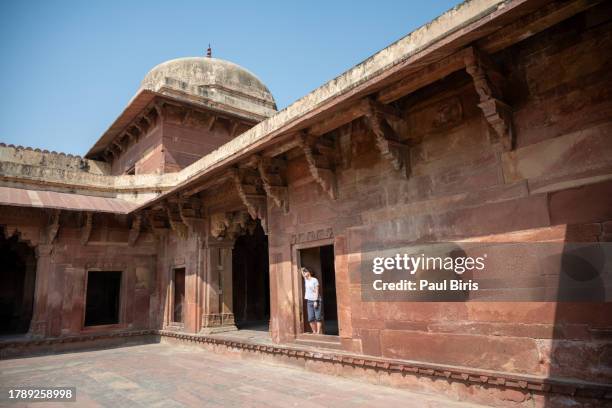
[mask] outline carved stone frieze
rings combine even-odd
[[[304,233],[294,234],[291,238],[291,244],[298,244],[313,241],[324,239],[328,239],[333,237],[333,228],[327,228],[325,229],[321,229]]]

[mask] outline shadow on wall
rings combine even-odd
[[[612,259],[612,242],[600,242],[601,236],[596,235],[586,238],[584,231],[592,225],[567,225],[563,254],[557,259],[546,259],[545,267],[554,267],[555,262],[560,268],[558,298],[554,313],[554,323],[550,344],[549,379],[576,379],[575,384],[584,381],[605,384],[612,384],[612,305],[606,293],[610,288],[610,270]],[[565,387],[559,389],[563,393],[548,393],[544,405],[551,408],[575,405],[565,393],[575,394],[576,398],[593,396],[583,394],[579,388]],[[595,395],[600,401],[605,395]]]

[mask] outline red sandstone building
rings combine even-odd
[[[269,90],[254,74],[232,63],[209,57],[181,58],[158,65],[147,74],[136,95],[84,157],[6,145],[0,147],[0,227],[2,356],[150,340],[180,341],[268,356],[343,375],[357,375],[388,384],[433,390],[463,399],[503,406],[557,406],[574,401],[602,404],[612,398],[612,308],[610,302],[373,302],[362,299],[362,261],[373,247],[401,248],[436,242],[604,242],[612,239],[612,15],[609,1],[471,0],[440,16],[279,112]],[[325,336],[307,335],[300,266],[312,268],[321,282],[325,311]],[[241,330],[266,327],[261,339],[240,337]]]

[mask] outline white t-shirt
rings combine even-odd
[[[319,284],[317,279],[313,277],[309,278],[311,279],[304,279],[305,283],[305,299],[308,300],[314,301],[318,300],[316,287],[317,288]]]

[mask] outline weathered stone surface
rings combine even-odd
[[[348,375],[395,386],[412,386],[461,398],[507,406],[545,405],[547,395],[554,404],[580,400],[580,393],[572,388],[583,381],[610,382],[609,328],[612,324],[609,303],[503,302],[369,302],[362,299],[361,262],[373,248],[401,249],[413,244],[457,240],[473,242],[599,242],[612,238],[610,88],[609,53],[602,52],[610,43],[610,7],[581,1],[561,2],[510,1],[499,4],[477,0],[463,4],[254,127],[226,116],[146,92],[139,95],[110,133],[119,132],[103,159],[114,162],[111,167],[95,161],[0,145],[1,183],[21,189],[53,190],[129,200],[140,204],[131,214],[93,214],[89,227],[75,211],[60,212],[2,206],[0,221],[4,234],[37,249],[37,283],[31,335],[54,341],[89,335],[117,336],[131,331],[161,329],[175,341],[200,342],[231,357],[250,353],[266,361],[278,361],[319,372]],[[307,351],[274,344],[291,342],[305,330],[300,251],[333,244],[339,338],[329,342],[346,353],[308,358]],[[244,296],[257,285],[235,278],[264,258],[270,266],[256,272],[257,284],[269,279],[269,320],[270,342],[258,346],[228,341],[208,343],[194,333],[237,329],[237,304],[249,306]],[[89,270],[122,271],[120,324],[85,328],[86,277]],[[513,129],[513,146],[497,143],[491,112],[480,104],[504,82],[504,102],[512,107],[512,117],[504,117],[506,127]],[[491,276],[509,285],[540,271],[510,252],[498,253]],[[483,69],[475,86],[462,58],[476,50],[465,45],[484,46],[500,70]],[[289,205],[277,209],[257,166],[264,158]],[[182,321],[174,321],[176,286],[175,269],[186,268]],[[266,219],[267,246],[237,252],[261,224]],[[375,106],[379,129],[363,119],[363,103]],[[168,86],[178,93],[186,68],[181,62]],[[532,377],[566,380],[564,386],[523,380]],[[486,42],[502,26],[506,36]],[[149,82],[157,88],[166,67]],[[228,176],[240,173],[239,190]],[[448,365],[463,367],[461,373],[449,372]],[[394,104],[382,104],[380,97],[393,98]],[[398,173],[398,163],[411,172]],[[194,94],[191,78],[185,89]]]

